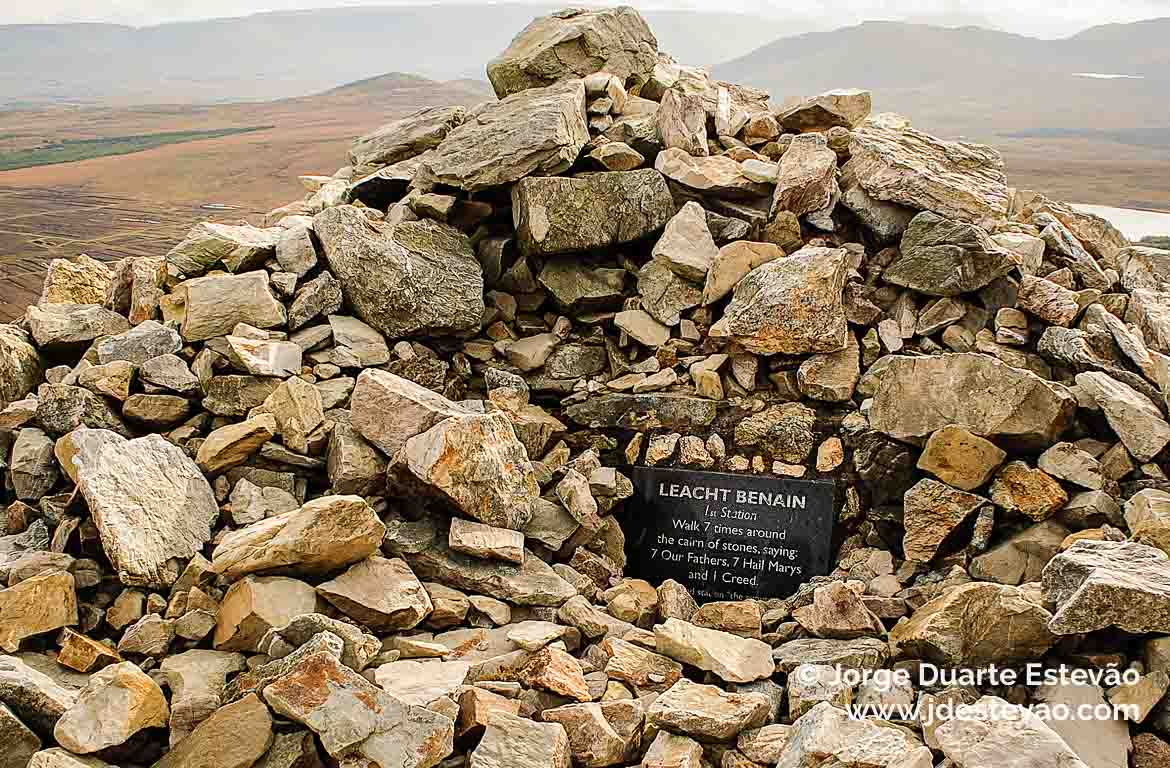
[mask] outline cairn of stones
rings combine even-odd
[[[604,768],[1002,768],[1162,768],[1170,763],[1170,483],[1166,475],[1170,341],[1170,251],[1132,245],[1108,223],[1041,194],[1009,188],[1001,155],[988,146],[937,139],[894,114],[873,114],[867,91],[835,91],[775,106],[765,93],[672,61],[634,9],[567,10],[534,20],[486,69],[498,101],[422,110],[354,140],[347,165],[332,176],[304,176],[307,197],[271,213],[265,227],[200,223],[167,254],[106,264],[84,257],[52,263],[41,298],[20,323],[0,327],[0,747],[2,768]],[[698,604],[684,584],[629,577],[622,516],[633,503],[633,465],[835,481],[834,566],[788,595]],[[987,667],[1126,672],[1122,684],[930,680],[925,669]],[[1037,714],[1037,704],[1127,706],[1126,716],[1071,721]],[[965,717],[931,718],[939,703],[965,704]]]

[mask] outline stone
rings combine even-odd
[[[707,115],[700,94],[684,92],[680,89],[672,88],[663,93],[656,115],[656,121],[663,148],[677,149],[695,157],[708,155]]]
[[[842,639],[848,640],[869,635],[881,635],[884,629],[878,617],[866,608],[857,589],[843,582],[835,582],[814,588],[812,602],[795,609],[791,614],[794,620],[816,637]]]
[[[26,768],[33,755],[39,751],[42,745],[40,738],[18,719],[12,711],[4,704],[0,702],[0,743],[4,743],[4,753],[0,755],[0,768]]]
[[[816,420],[816,412],[801,403],[785,403],[778,406],[774,406],[740,421],[735,428],[735,444],[742,448],[758,447],[773,458],[789,464],[803,464],[808,458],[814,446],[815,436],[813,430]]]
[[[698,741],[663,730],[658,732],[640,764],[641,768],[702,768],[703,747]]]
[[[283,229],[278,237],[274,255],[281,268],[286,272],[294,274],[299,278],[303,278],[317,265],[318,261],[311,228],[302,224]]]
[[[947,425],[930,434],[916,467],[933,475],[946,484],[964,491],[972,491],[986,484],[1008,455],[992,442],[972,433],[960,426]]]
[[[1036,446],[1050,444],[1070,423],[1077,406],[1071,395],[1030,372],[1011,367],[986,355],[963,353],[923,357],[894,357],[883,371],[870,414],[872,427],[898,440],[917,441],[948,425],[961,426],[973,434],[990,439],[1002,438],[1009,443]]]
[[[100,395],[110,397],[120,402],[125,402],[130,395],[130,387],[135,375],[135,367],[127,361],[116,361],[103,365],[93,366],[82,371],[78,377],[78,384]]]
[[[184,239],[166,254],[167,264],[180,274],[189,277],[198,277],[217,265],[222,264],[229,272],[242,272],[257,268],[274,255],[279,231],[274,229],[262,229],[247,225],[232,225],[201,222],[192,227]]]
[[[647,724],[703,741],[730,740],[743,730],[763,725],[769,712],[769,702],[765,695],[754,693],[727,693],[715,686],[696,684],[684,678],[658,697],[647,711]]]
[[[749,241],[744,240],[728,243],[720,248],[708,271],[702,294],[702,303],[705,307],[727,296],[745,276],[758,267],[785,256],[784,250],[775,244]]]
[[[298,289],[288,310],[288,326],[291,331],[299,330],[318,317],[331,315],[341,308],[343,297],[341,283],[329,272],[323,271],[316,277],[306,282]]]
[[[126,257],[113,266],[106,296],[103,303],[105,307],[126,316],[131,325],[136,326],[159,315],[159,300],[163,297],[167,271],[164,257]]]
[[[378,366],[386,363],[391,359],[390,351],[385,340],[380,333],[369,325],[356,318],[333,314],[328,317],[329,325],[335,344],[345,349],[361,367]]]
[[[983,229],[972,224],[951,220],[926,210],[913,218],[904,233],[900,247],[900,258],[883,271],[882,277],[885,281],[933,296],[955,296],[977,290],[1013,269],[1016,264],[1010,252],[995,243]]]
[[[411,381],[381,370],[367,369],[359,374],[351,399],[351,425],[364,438],[388,456],[393,457],[409,439],[425,432],[438,423],[448,418],[467,414],[464,409],[435,392]]]
[[[574,178],[544,176],[521,179],[512,189],[512,203],[518,247],[524,254],[550,254],[585,251],[633,242],[664,227],[669,220],[673,205],[669,190],[661,173],[650,168],[627,172],[602,172]]]
[[[130,396],[123,405],[122,415],[126,421],[142,431],[159,431],[174,427],[187,419],[191,412],[191,404],[187,399],[171,395],[156,395],[136,394]]]
[[[571,746],[564,726],[557,722],[540,723],[505,712],[496,712],[491,716],[480,742],[471,753],[468,762],[469,768],[568,768],[571,764]]]
[[[827,208],[837,191],[836,177],[837,167],[837,156],[827,145],[823,136],[817,132],[795,136],[780,162],[772,204],[772,215],[780,211],[788,211],[800,217]]]
[[[702,297],[701,290],[694,284],[681,278],[660,260],[652,259],[638,271],[638,291],[641,295],[641,307],[657,321],[668,326],[681,325],[681,312],[699,305]]]
[[[188,737],[174,747],[156,764],[157,768],[249,768],[266,753],[273,742],[273,719],[268,708],[256,694],[252,693],[217,710],[195,728]]]
[[[853,705],[853,686],[847,683],[843,677],[832,668],[820,665],[802,664],[796,668],[789,679],[786,691],[788,700],[788,709],[791,716],[798,718],[819,705],[826,703],[841,707],[849,707]]]
[[[216,712],[223,702],[223,696],[227,675],[246,669],[245,659],[242,654],[197,649],[164,658],[159,669],[171,692],[171,700],[169,721],[171,746],[183,741],[198,725]],[[207,749],[208,745],[204,743],[201,748]]]
[[[976,768],[1021,758],[1021,751],[1033,766],[1048,768],[1088,768],[1057,733],[1027,707],[1011,704],[995,696],[985,696],[964,709],[964,716],[950,719],[942,723],[934,732],[942,753],[958,768]]]
[[[417,661],[407,660],[381,665],[375,671],[375,681],[384,690],[396,698],[413,705],[426,706],[442,698],[456,694],[465,685],[472,663],[467,661],[452,661],[430,660]]]
[[[595,148],[589,152],[589,157],[596,161],[606,171],[629,171],[639,168],[645,163],[646,159],[643,155],[625,143],[618,141],[612,141]]]
[[[46,432],[53,435],[65,434],[80,427],[109,430],[128,437],[129,432],[119,416],[107,400],[83,388],[60,384],[46,384],[40,385],[37,392],[36,419]]]
[[[491,559],[520,564],[523,560],[525,534],[520,531],[500,528],[457,518],[451,520],[449,544],[451,550],[484,559]]]
[[[454,723],[450,718],[424,708],[408,704],[382,691],[348,668],[327,652],[316,652],[303,657],[295,666],[264,688],[262,697],[273,711],[308,727],[318,735],[325,750],[332,756],[373,765],[392,765],[404,768],[432,768],[453,751]]]
[[[748,351],[760,354],[801,354],[838,351],[846,347],[847,326],[842,299],[846,268],[846,250],[807,246],[792,256],[766,263],[750,272],[736,287],[732,301],[721,320],[711,327],[710,336],[734,340]]]
[[[13,487],[17,497],[25,501],[36,502],[49,493],[57,481],[59,474],[54,452],[54,441],[41,430],[30,426],[19,430],[13,443],[8,463]]]
[[[1046,279],[1025,274],[1020,283],[1020,288],[1017,300],[1017,307],[1040,319],[1049,325],[1060,327],[1069,327],[1080,312],[1081,307],[1076,293]]]
[[[32,337],[39,348],[50,348],[84,344],[103,336],[119,334],[128,330],[129,326],[124,317],[95,304],[49,304],[42,307],[31,305],[26,311],[25,320]]]
[[[1057,634],[1089,633],[1112,625],[1131,633],[1155,632],[1167,633],[1170,629],[1170,561],[1162,550],[1131,542],[1095,541],[1078,541],[1071,547],[1053,558],[1044,570],[1042,582],[1045,602],[1056,607],[1049,628]]]
[[[336,607],[344,614],[370,628],[381,632],[411,629],[421,622],[432,610],[432,605],[426,592],[406,563],[400,559],[386,559],[375,555],[360,561],[338,576],[317,587],[318,594]]]
[[[1133,737],[1133,750],[1134,754],[1133,761],[1134,768],[1157,768],[1170,760],[1170,745],[1153,734],[1145,733]]]
[[[0,324],[0,403],[8,403],[20,400],[33,391],[43,375],[41,358],[37,350],[30,341],[29,333],[13,325]]]
[[[285,309],[271,293],[269,274],[262,270],[235,275],[215,275],[188,280],[182,283],[176,291],[183,297],[185,307],[180,330],[183,340],[190,342],[203,341],[228,334],[240,323],[263,329],[282,325],[286,322]],[[177,350],[165,349],[150,357]]]
[[[355,496],[325,496],[306,503],[299,510],[272,517],[230,533],[223,537],[213,553],[212,566],[215,572],[233,580],[250,573],[293,572],[299,575],[318,575],[332,572],[364,559],[377,550],[386,528],[363,498]]]
[[[1126,308],[1124,319],[1127,323],[1137,326],[1149,348],[1164,354],[1170,354],[1170,292],[1163,292],[1141,289],[1131,292]]]
[[[1100,471],[1100,465],[1096,458],[1071,443],[1063,442],[1054,445],[1041,454],[1037,461],[1038,468],[1056,478],[1090,490],[1101,490],[1104,480]]]
[[[81,757],[73,755],[61,748],[54,748],[42,751],[33,755],[27,765],[28,768],[116,768],[106,763],[93,757]]]
[[[609,309],[621,304],[625,270],[604,268],[590,269],[583,265],[577,257],[551,257],[540,272],[538,279],[541,286],[550,293],[557,305],[571,314]]]
[[[462,124],[466,118],[466,109],[462,106],[438,106],[424,108],[380,127],[355,139],[349,148],[349,160],[351,165],[361,168],[368,168],[392,165],[401,161],[410,159],[437,147],[452,130]]]
[[[214,646],[221,651],[254,651],[268,630],[286,625],[297,616],[317,611],[317,594],[313,587],[301,581],[280,576],[246,576],[228,588],[215,621]]]
[[[484,309],[482,272],[468,238],[453,228],[432,220],[408,221],[392,226],[384,222],[371,222],[360,210],[351,206],[339,206],[327,209],[314,218],[314,229],[321,243],[325,261],[341,283],[345,298],[359,318],[390,339],[414,335],[455,334],[478,330]]]
[[[635,340],[644,345],[653,348],[661,346],[670,339],[670,328],[660,323],[643,310],[635,309],[617,313],[614,319],[615,325]]]
[[[615,637],[607,637],[601,645],[609,657],[603,670],[610,679],[626,683],[636,691],[664,691],[671,687],[682,677],[683,669],[681,664],[661,654],[655,653]]]
[[[570,743],[570,749],[573,761],[584,768],[600,768],[624,764],[636,760],[640,752],[641,730],[643,711],[641,702],[625,701],[612,701],[600,703],[574,704],[548,709],[540,714],[544,722],[560,723],[564,727]]]
[[[78,623],[78,606],[73,575],[64,571],[51,571],[24,580],[6,589],[0,589],[0,648],[9,653],[15,653],[24,639]]]
[[[662,234],[652,250],[653,258],[664,261],[673,272],[682,278],[696,282],[703,282],[719,252],[709,230],[704,209],[695,201],[688,201],[666,224]]]
[[[1027,464],[1021,461],[1014,461],[1002,466],[990,488],[990,496],[995,505],[1005,510],[1018,512],[1036,521],[1045,520],[1064,506],[1068,499],[1067,494],[1057,481],[1042,470],[1030,468]]]
[[[497,96],[502,99],[509,95],[572,78],[583,78],[597,72],[607,73],[629,89],[648,82],[658,61],[657,42],[646,23],[637,11],[627,6],[593,10],[571,9],[536,18],[519,33],[505,50],[488,63],[487,72]]]
[[[196,463],[203,472],[209,475],[218,474],[246,462],[263,445],[271,439],[277,431],[275,418],[270,414],[263,414],[238,423],[225,425],[209,434],[199,447],[196,457]]]
[[[527,552],[521,565],[477,559],[450,551],[445,542],[431,542],[426,548],[413,552],[401,552],[416,576],[425,581],[436,581],[443,585],[468,592],[494,595],[516,605],[558,606],[577,593],[576,589],[540,559]]]
[[[682,149],[670,148],[657,153],[654,169],[671,181],[694,193],[732,200],[762,198],[771,192],[771,185],[755,181],[745,174],[741,164],[726,155],[706,156],[692,156]]]
[[[1077,374],[1076,383],[1103,411],[1109,424],[1131,454],[1139,461],[1148,461],[1158,454],[1170,440],[1170,424],[1166,423],[1157,407],[1145,396],[1128,385],[1100,372],[1085,372]]]
[[[149,613],[125,629],[116,649],[121,654],[138,654],[151,657],[161,657],[167,654],[170,646],[176,637],[175,622],[164,618],[156,613]]]
[[[59,638],[60,651],[56,657],[59,664],[83,673],[88,673],[122,661],[117,652],[105,645],[65,627]]]
[[[860,350],[855,336],[851,333],[846,333],[846,347],[840,351],[813,355],[802,362],[797,372],[797,384],[802,394],[811,399],[826,402],[845,402],[851,399],[860,377]]]
[[[1049,520],[1024,529],[1012,535],[984,553],[973,558],[969,569],[972,576],[982,581],[991,581],[1002,584],[1017,585],[1039,581],[1044,567],[1062,548],[1063,543],[1070,531],[1058,522]]]
[[[425,432],[407,440],[395,462],[466,515],[489,525],[518,530],[528,522],[539,491],[531,465],[506,416],[497,412],[485,414],[466,414],[441,421]]]
[[[842,89],[829,91],[812,97],[808,97],[778,113],[777,119],[787,131],[798,133],[813,131],[825,132],[836,126],[852,129],[861,124],[870,115],[872,98],[869,91],[854,89]]]
[[[93,674],[85,688],[79,692],[76,702],[64,712],[54,727],[53,735],[57,742],[75,754],[89,754],[124,743],[137,732],[147,728],[166,726],[169,714],[168,704],[158,684],[131,662],[122,662]]]
[[[905,492],[904,515],[905,534],[903,548],[907,559],[922,562],[930,562],[939,553],[940,549],[963,524],[982,506],[988,503],[986,499],[954,488],[933,479],[923,479]]]
[[[18,719],[42,738],[50,738],[55,724],[62,714],[76,703],[78,687],[86,681],[83,676],[77,686],[67,687],[25,662],[43,658],[35,654],[22,657],[0,655],[0,698]],[[46,671],[55,672],[58,668],[53,665]]]
[[[852,133],[849,148],[854,173],[861,186],[874,198],[928,211],[959,221],[976,221],[982,218],[1002,218],[1007,211],[1008,193],[1002,157],[993,149],[981,144],[943,141],[884,115],[868,121]]]
[[[85,254],[81,254],[72,259],[54,259],[49,263],[44,279],[38,305],[55,304],[104,304],[111,279],[111,271],[109,267]]]
[[[438,147],[422,159],[416,177],[423,182],[456,187],[471,192],[508,184],[533,175],[551,176],[568,169],[589,139],[585,115],[585,94],[581,80],[570,80],[540,88],[535,88],[512,94],[477,111],[474,116],[450,132]]]
[[[1058,638],[1049,630],[1050,613],[1033,599],[1032,594],[1018,587],[982,582],[973,582],[956,587],[918,608],[910,618],[901,620],[890,632],[890,643],[897,653],[938,664],[975,667],[993,663],[1034,660],[1042,657]]]
[[[77,488],[86,500],[101,537],[103,548],[124,584],[135,586],[159,586],[171,584],[178,574],[173,561],[190,559],[211,536],[211,523],[218,515],[218,508],[210,486],[197,465],[181,449],[156,434],[121,442],[111,435],[104,435],[104,442],[89,451],[77,470]]]
[[[1125,718],[1133,722],[1142,723],[1165,695],[1170,681],[1166,672],[1158,670],[1142,676],[1137,682],[1130,684],[1123,683],[1111,689],[1107,693],[1110,704],[1120,710]]]
[[[799,718],[792,726],[787,735],[787,741],[776,764],[777,768],[796,768],[809,765],[841,765],[850,768],[862,768],[866,766],[921,766],[931,764],[929,752],[911,731],[871,718],[854,718],[844,709],[826,701],[817,704]],[[919,760],[912,761],[911,753],[918,755]]]
[[[670,618],[654,628],[657,652],[681,662],[711,672],[725,681],[735,683],[746,683],[772,676],[774,669],[770,648],[767,644],[755,639],[741,637],[717,630],[699,627],[677,618]]]
[[[563,651],[552,647],[545,647],[533,654],[520,671],[518,676],[520,681],[529,687],[540,689],[581,702],[590,701],[591,695],[579,663],[574,657]]]

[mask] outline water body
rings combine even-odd
[[[1135,242],[1146,236],[1155,235],[1170,235],[1170,213],[1164,212],[1083,204],[1072,204],[1076,209],[1101,216],[1118,228],[1126,237]]]

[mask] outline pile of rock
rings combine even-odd
[[[268,228],[200,224],[165,257],[54,262],[41,299],[19,326],[0,326],[0,454],[8,503],[0,527],[0,767],[73,768],[102,766],[560,768],[575,766],[848,768],[1023,765],[1059,768],[1166,766],[1170,731],[1170,484],[1165,473],[1170,342],[1170,251],[1129,245],[1108,223],[1040,195],[1008,188],[1000,155],[986,146],[938,140],[890,114],[872,116],[867,92],[834,91],[774,110],[765,94],[671,61],[633,9],[561,12],[532,22],[487,69],[499,102],[421,111],[355,140],[347,167],[330,177],[304,177],[310,195],[273,213]],[[837,480],[836,567],[787,598],[697,604],[682,584],[625,578],[626,541],[618,516],[634,488],[618,467],[641,464]],[[923,680],[923,666],[995,664],[1129,668],[1137,681],[1111,688],[1055,682],[1035,687]],[[1134,704],[1125,720],[1046,721],[1024,704]],[[911,683],[843,680],[834,668],[907,670]],[[930,719],[927,704],[970,703],[963,718]],[[882,719],[852,719],[851,708],[885,713]]]

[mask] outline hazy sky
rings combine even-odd
[[[822,0],[813,4],[805,0],[625,0],[636,7],[737,11],[773,16],[799,16],[831,20],[834,26],[851,24],[866,19],[920,18],[945,23],[984,23],[1010,31],[1048,36],[1107,22],[1128,21],[1170,15],[1170,0],[919,0]],[[347,6],[413,4],[381,0],[0,0],[0,23],[55,23],[73,21],[96,21],[138,25],[224,16],[236,16],[265,11]],[[435,0],[442,3],[465,4],[481,0]]]

